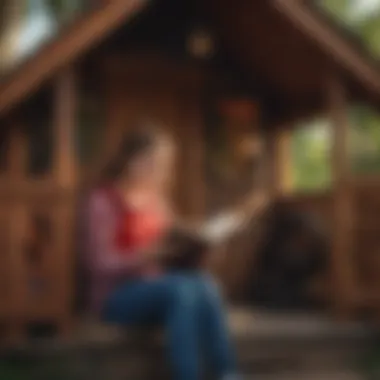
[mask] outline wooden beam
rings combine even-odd
[[[25,314],[26,280],[24,248],[26,229],[26,204],[19,199],[15,199],[9,206],[9,236],[8,234],[9,250],[5,253],[7,257],[6,263],[8,267],[9,277],[8,285],[9,287],[9,304],[8,339],[10,343],[16,343],[23,339],[23,326],[25,322]],[[9,139],[6,176],[9,184],[18,187],[26,177],[27,151],[27,145],[26,136],[20,125],[17,121],[12,120]]]
[[[22,130],[19,124],[14,123],[10,129],[8,146],[7,152],[6,175],[9,181],[14,183],[22,181],[26,177],[27,161],[27,155],[28,151],[26,134]]]
[[[350,158],[348,148],[349,128],[347,114],[346,96],[344,87],[337,77],[332,77],[328,83],[327,94],[333,131],[332,162],[333,190],[333,224],[331,262],[331,271],[333,287],[333,300],[337,313],[341,316],[348,317],[356,297],[354,270],[353,253],[353,222],[353,189],[350,170]]]
[[[54,127],[54,149],[53,176],[60,185],[71,188],[75,185],[76,172],[77,172],[76,164],[75,143],[76,111],[77,102],[76,83],[74,71],[73,67],[68,67],[61,72],[57,78],[55,92],[54,115],[53,125]]]
[[[282,193],[287,193],[292,190],[293,182],[293,178],[291,156],[292,153],[291,148],[291,137],[292,129],[282,129],[277,135],[276,143],[277,149],[277,156],[278,164],[280,169],[279,173],[280,179],[279,177]]]
[[[271,129],[268,135],[268,148],[270,156],[268,164],[270,172],[269,178],[271,195],[275,198],[289,192],[292,187],[291,149],[290,141],[291,133],[291,129],[278,125],[275,128]]]
[[[75,149],[75,138],[77,95],[74,68],[70,66],[64,69],[57,78],[54,109],[54,151],[53,178],[59,186],[65,189],[75,189],[77,168]],[[74,211],[75,201],[69,196],[57,203],[52,215],[52,220],[54,232],[53,248],[55,255],[55,259],[50,269],[55,280],[54,287],[57,302],[52,307],[58,321],[61,333],[67,333],[71,327],[74,277],[73,247],[74,227]]]
[[[370,64],[356,51],[350,45],[350,44],[334,32],[328,25],[318,18],[316,14],[301,1],[297,0],[274,0],[273,2],[276,9],[296,26],[297,28],[301,30],[323,50],[327,54],[333,57],[340,65],[356,75],[357,80],[364,86],[379,96],[380,92],[380,74],[377,68]]]
[[[24,333],[26,310],[25,311],[27,284],[25,258],[25,240],[27,232],[27,212],[25,204],[21,201],[17,201],[12,204],[9,216],[9,245],[7,262],[8,266],[9,276],[10,301],[9,306],[9,317],[7,329],[7,339],[11,344],[18,343],[26,338]]]
[[[134,15],[143,8],[147,0],[112,0],[82,18],[76,22],[61,36],[48,45],[35,56],[30,59],[13,73],[6,82],[0,84],[0,115],[7,111],[33,91],[37,89],[43,82],[54,74],[58,69],[63,67],[85,53],[92,47],[103,40],[113,31],[125,23],[127,19]]]
[[[179,188],[182,194],[181,198],[186,216],[189,220],[199,221],[204,217],[205,211],[205,199],[206,195],[204,165],[204,147],[203,124],[201,109],[201,105],[197,96],[190,96],[183,99],[180,105],[180,111],[184,118],[183,124],[176,127],[181,129],[177,132],[179,148],[177,153],[181,155],[181,163],[178,167],[178,172]]]

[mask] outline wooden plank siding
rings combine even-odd
[[[322,48],[325,53],[333,57],[336,62],[347,70],[354,74],[357,80],[363,84],[367,88],[371,89],[371,92],[378,97],[380,89],[380,75],[379,70],[371,61],[370,65],[365,58],[351,46],[351,44],[339,35],[328,25],[319,18],[315,14],[310,7],[305,6],[302,1],[296,0],[275,0],[274,3],[276,8],[292,23],[310,38],[315,43]]]
[[[380,287],[379,276],[380,264],[379,260],[380,254],[380,179],[374,179],[368,181],[358,179],[352,182],[352,212],[354,213],[356,222],[350,233],[351,249],[351,264],[354,271],[353,293],[351,300],[353,309],[350,311],[364,309],[378,312],[378,304],[380,300]],[[333,237],[332,233],[334,224],[334,202],[335,196],[331,190],[320,194],[288,195],[279,198],[278,201],[281,206],[293,211],[298,211],[312,215],[320,221],[329,239]],[[333,286],[334,277],[328,276],[324,280],[325,298],[329,299]]]

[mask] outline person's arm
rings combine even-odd
[[[111,204],[103,194],[99,193],[93,193],[89,199],[87,219],[88,251],[88,263],[92,271],[111,275],[131,271],[141,266],[148,260],[147,253],[143,252],[122,252],[116,247],[114,239],[117,218]]]
[[[267,193],[263,191],[257,191],[248,196],[243,202],[235,207],[235,212],[240,215],[243,220],[247,222],[258,216],[265,210],[270,206],[271,200]]]
[[[259,215],[262,211],[266,209],[270,202],[269,198],[262,192],[256,192],[254,195],[250,195],[236,206],[234,207],[227,208],[223,210],[207,220],[197,221],[198,222],[189,221],[183,218],[177,217],[172,213],[173,226],[186,230],[192,231],[196,234],[200,235],[210,241],[217,242],[228,238],[235,233],[246,226],[248,222]]]

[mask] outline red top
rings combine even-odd
[[[131,278],[159,275],[161,269],[153,262],[148,262],[142,266],[139,256],[140,249],[156,244],[164,233],[170,221],[158,200],[152,200],[152,204],[142,209],[134,210],[127,207],[120,194],[115,190],[108,187],[102,187],[93,191],[90,195],[82,214],[83,230],[83,264],[88,277],[88,295],[89,305],[94,312],[100,312],[105,301],[110,293],[127,279]]]
[[[129,208],[121,198],[121,196],[114,190],[108,190],[108,194],[111,198],[111,200],[117,209],[118,216],[118,222],[116,226],[115,237],[115,245],[118,250],[126,255],[136,251],[147,248],[157,243],[167,226],[167,221],[163,212],[156,203],[152,201],[150,205],[137,209]]]

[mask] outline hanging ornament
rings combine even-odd
[[[214,54],[216,49],[214,37],[212,35],[207,29],[201,27],[197,27],[189,34],[187,42],[187,49],[190,55],[195,58],[204,60],[205,59],[210,59]]]

